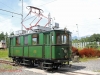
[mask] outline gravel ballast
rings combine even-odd
[[[80,70],[93,71],[100,71],[100,58],[92,60],[89,61],[76,63],[78,62],[75,63],[72,63],[72,68],[75,69]]]
[[[86,62],[81,62],[77,63],[76,61],[76,63],[72,63],[72,67],[70,68],[69,69],[67,65],[67,69],[65,66],[65,70],[64,73],[66,74],[63,74],[63,72],[60,72],[60,68],[57,72],[56,70],[56,73],[49,73],[43,70],[38,69],[34,68],[23,67],[13,66],[14,67],[8,66],[7,68],[7,64],[0,63],[0,75],[48,75],[46,74],[51,75],[53,74],[54,75],[56,74],[59,75],[57,74],[64,75],[68,74],[66,75],[71,75],[71,73],[75,71],[75,72],[79,71],[77,72],[81,72],[82,70],[87,71],[93,71],[97,72],[100,71],[100,59],[93,59],[95,60],[90,60]],[[100,75],[100,74],[91,74],[94,75]],[[85,75],[87,74],[83,74],[81,75]],[[6,68],[3,68],[4,67]]]

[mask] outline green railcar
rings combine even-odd
[[[38,64],[43,70],[43,68],[46,69],[51,69],[56,68],[57,70],[59,66],[61,66],[67,62],[69,66],[69,62],[71,58],[71,32],[63,30],[49,30],[51,31],[42,32],[30,33],[19,35],[14,35],[9,37],[9,58],[10,56],[13,60],[15,62],[19,64],[23,64],[21,63],[27,64],[32,64],[30,65]]]

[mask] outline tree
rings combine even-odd
[[[94,34],[90,36],[89,41],[92,42],[96,41],[96,42],[100,41],[100,34]]]
[[[10,35],[14,35],[14,32],[11,32]]]
[[[0,41],[3,40],[5,40],[5,36],[3,31],[0,35]]]
[[[92,42],[86,45],[87,48],[96,48],[94,49],[98,48],[98,46],[96,42]]]
[[[100,42],[100,34],[94,34],[89,37],[84,37],[79,40],[81,42]],[[75,40],[77,39],[73,40],[74,42],[78,40]]]

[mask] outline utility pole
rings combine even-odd
[[[22,1],[22,20],[21,18],[22,22],[21,30],[23,30],[23,0]],[[22,31],[22,33],[23,33],[23,32]]]
[[[76,24],[77,28],[77,32],[78,36],[77,43],[78,49],[79,47],[79,33],[78,24]]]
[[[7,49],[7,42],[6,38],[7,38],[5,34],[5,45]]]

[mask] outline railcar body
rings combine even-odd
[[[31,65],[38,64],[43,70],[43,68],[50,69],[54,68],[58,69],[58,67],[62,65],[67,62],[68,62],[68,66],[69,64],[71,53],[71,32],[62,30],[49,30],[51,31],[42,32],[32,33],[20,35],[17,35],[9,37],[9,58],[10,56],[13,60],[15,62],[19,64],[23,63],[28,64],[33,64]]]

